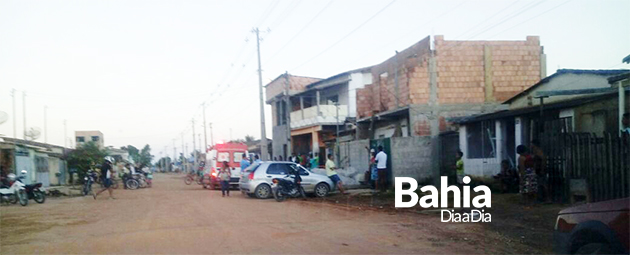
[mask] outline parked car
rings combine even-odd
[[[629,233],[630,223],[629,219],[630,205],[630,200],[626,198],[585,204],[565,209],[559,212],[556,222],[554,236],[554,251],[559,254],[629,254],[629,241],[630,237]]]
[[[285,178],[292,168],[298,170],[302,179],[302,183],[305,193],[312,194],[319,197],[326,197],[333,186],[333,182],[327,176],[315,173],[297,164],[291,162],[277,161],[267,161],[259,163],[253,164],[245,170],[239,183],[239,187],[242,193],[252,197],[260,198],[261,199],[273,196],[271,187],[273,178]]]

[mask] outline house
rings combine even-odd
[[[100,149],[104,149],[104,142],[103,133],[99,131],[75,131],[75,139],[77,147],[87,142],[91,141],[98,145]]]
[[[69,177],[67,173],[67,166],[65,158],[67,151],[64,147],[26,140],[4,137],[0,138],[0,161],[1,175],[5,176],[10,173],[19,174],[22,170],[26,170],[27,174],[24,180],[26,184],[40,182],[45,186],[66,184]]]
[[[348,129],[352,130],[356,119],[356,91],[373,82],[369,67],[341,73],[333,76],[307,85],[302,92],[296,93],[290,96],[290,122],[292,150],[296,155],[307,154],[313,152],[323,156],[332,152],[331,148],[325,144],[325,140],[334,140],[338,132],[344,132]]]
[[[448,41],[438,34],[432,42],[431,37],[427,37],[370,69],[372,77],[372,83],[356,90],[357,106],[357,139],[379,140],[375,144],[383,145],[386,149],[395,145],[390,138],[399,137],[410,139],[397,139],[396,146],[408,146],[398,148],[396,155],[403,152],[410,153],[399,161],[392,157],[394,175],[411,176],[417,179],[433,179],[436,183],[442,169],[449,169],[448,155],[455,155],[454,151],[445,151],[441,148],[457,148],[457,138],[453,139],[442,139],[441,134],[451,133],[458,128],[448,121],[449,118],[497,111],[505,108],[502,102],[525,90],[546,76],[546,58],[538,36],[527,36],[525,40],[513,41]],[[409,155],[424,155],[414,157]]]
[[[291,112],[288,101],[290,96],[303,91],[307,85],[321,80],[317,78],[291,75],[286,73],[279,76],[265,86],[266,96],[266,103],[271,105],[272,109],[272,138],[273,142],[272,153],[272,157],[282,156],[285,160],[291,153],[291,144],[289,143],[291,135],[291,131],[287,122],[288,117]]]
[[[630,74],[628,70],[583,70],[561,69],[552,75],[543,79],[504,102],[507,109],[495,112],[450,119],[459,125],[459,146],[464,155],[465,170],[467,175],[480,176],[490,176],[499,173],[501,161],[507,160],[516,166],[516,146],[523,144],[528,146],[532,140],[560,133],[588,133],[599,137],[607,133],[618,133],[621,126],[620,116],[628,110],[628,78]]]

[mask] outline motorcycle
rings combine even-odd
[[[46,198],[44,189],[42,187],[42,183],[35,183],[37,184],[25,185],[24,187],[28,197],[28,199],[32,199],[41,204],[45,202]]]
[[[3,202],[9,202],[13,204],[19,202],[22,206],[26,206],[28,203],[28,196],[25,189],[25,185],[21,182],[20,178],[16,178],[15,174],[9,174],[8,178],[9,180],[8,185],[4,185],[0,186],[0,200]]]
[[[98,176],[96,172],[92,170],[89,170],[84,178],[84,186],[82,191],[82,195],[86,196],[87,195],[91,193],[92,193],[92,184],[96,182],[98,180]]]
[[[276,178],[272,179],[272,192],[277,202],[282,202],[288,197],[296,198],[300,196],[305,199],[306,197],[303,187],[301,185],[301,178],[299,174],[295,174],[292,181],[285,179],[292,176],[287,174],[284,178]]]

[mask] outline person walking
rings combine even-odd
[[[222,196],[225,197],[227,193],[228,198],[229,196],[229,182],[231,178],[231,175],[230,168],[227,161],[224,161],[220,171],[219,173],[219,177],[220,179]]]
[[[116,199],[113,197],[112,178],[112,166],[114,162],[113,158],[109,156],[107,156],[101,168],[101,175],[102,181],[104,188],[99,191],[95,193],[93,193],[93,198],[96,199],[99,194],[107,190],[111,199]]]
[[[383,146],[378,146],[378,152],[376,155],[375,159],[377,166],[378,176],[378,180],[376,186],[375,184],[375,189],[377,190],[386,191],[387,185],[387,160],[388,156],[387,155],[383,150]]]
[[[343,189],[343,184],[340,178],[335,170],[337,169],[333,159],[333,155],[332,154],[328,154],[328,158],[325,165],[327,176],[332,180],[334,185],[339,189],[342,194],[346,194],[344,188]]]

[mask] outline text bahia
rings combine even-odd
[[[428,185],[421,187],[420,192],[430,192],[421,198],[415,192],[418,187],[417,180],[407,177],[395,177],[395,208],[409,208],[418,204],[424,208],[448,208],[448,193],[453,192],[453,208],[462,208],[462,199],[463,201],[463,208],[471,208],[470,190],[470,186],[463,185],[463,195],[458,186],[448,186],[447,176],[441,176],[440,192],[435,186]],[[484,193],[473,197],[471,206],[479,210],[474,209],[469,212],[455,212],[455,210],[441,210],[441,222],[491,222],[491,217],[490,213],[486,213],[482,208],[491,208],[491,191],[487,186],[479,185],[472,191]],[[462,179],[464,184],[470,184],[470,177],[466,176]],[[410,201],[402,201],[403,195],[407,195],[411,197]],[[411,188],[403,190],[403,183],[408,183]]]

